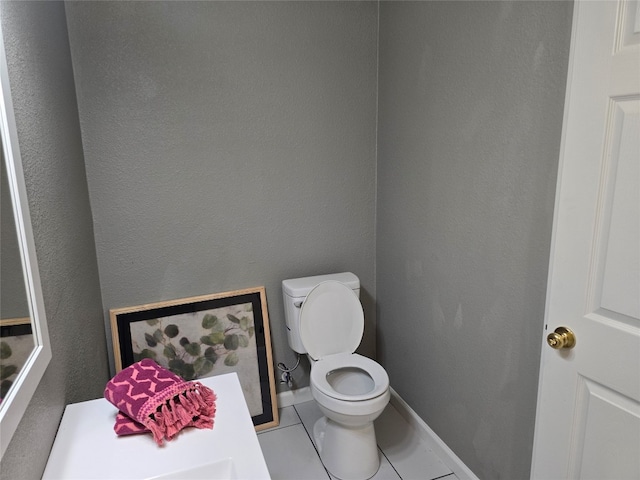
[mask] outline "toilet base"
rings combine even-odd
[[[380,461],[373,422],[369,422],[364,425],[356,427],[346,427],[324,416],[314,424],[313,435],[323,464],[331,474],[341,480],[366,480],[372,477],[379,469]]]

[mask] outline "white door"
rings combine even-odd
[[[532,468],[532,479],[640,479],[640,8],[637,2],[609,1],[576,1],[575,8],[549,277]],[[574,333],[576,342],[573,348],[555,349],[548,345],[546,337],[559,327],[566,327]]]

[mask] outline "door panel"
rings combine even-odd
[[[638,443],[627,441],[640,433],[640,404],[632,399],[591,380],[581,377],[579,382],[576,412],[576,425],[580,427],[575,429],[573,441],[574,448],[569,474],[570,478],[590,479],[594,480],[636,478],[640,467],[640,455],[638,455]]]
[[[638,187],[638,178],[640,178],[640,162],[639,158],[640,146],[640,101],[636,98],[612,100],[610,110],[612,118],[605,123],[613,125],[606,138],[612,151],[606,153],[610,164],[603,174],[602,183],[606,186],[602,189],[603,221],[600,233],[605,239],[606,248],[599,252],[598,260],[602,267],[598,279],[602,284],[600,307],[625,315],[631,319],[640,319],[640,305],[637,288],[637,275],[640,270],[640,240],[638,236],[640,221],[640,197]]]
[[[547,297],[546,323],[543,341],[532,471],[532,478],[640,479],[640,9],[637,2],[576,1],[573,31]],[[546,336],[560,326],[566,326],[574,332],[577,344],[571,349],[556,350],[547,345]]]

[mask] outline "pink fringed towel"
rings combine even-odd
[[[170,440],[182,429],[189,426],[212,429],[216,408],[215,404],[216,396],[212,390],[198,382],[188,382],[149,359],[144,359],[121,371],[107,383],[104,393],[105,398],[120,410],[116,418],[114,429],[118,435],[151,432],[157,444],[162,445],[164,439]]]

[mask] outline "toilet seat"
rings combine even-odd
[[[324,357],[313,364],[310,375],[311,383],[323,394],[338,400],[353,402],[372,399],[384,394],[389,389],[389,379],[387,373],[383,367],[373,360],[358,354],[352,353],[341,353]],[[353,368],[362,370],[370,377],[373,383],[373,387],[368,391],[362,394],[346,394],[338,392],[331,385],[328,380],[328,375],[333,372]]]
[[[384,394],[389,389],[389,378],[383,367],[373,360],[354,353],[360,343],[364,329],[364,314],[361,303],[352,289],[341,282],[331,280],[320,283],[309,292],[301,308],[300,317],[300,334],[303,345],[314,362],[311,369],[310,380],[318,392],[334,399],[349,402],[371,400]],[[367,374],[373,385],[366,392],[353,394],[341,392],[332,386],[329,380],[329,375],[334,373],[342,374],[349,381],[349,376],[355,376],[354,381],[363,380],[362,373]]]

